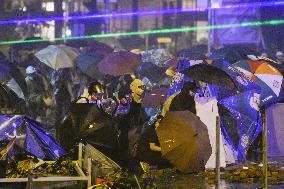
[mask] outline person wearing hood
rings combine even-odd
[[[35,67],[29,66],[26,69],[26,75],[25,80],[27,85],[28,93],[28,98],[26,99],[28,111],[31,116],[35,118],[44,114],[44,110],[46,105],[49,105],[44,103],[47,95],[44,86],[45,86],[43,81],[40,76],[38,72]]]
[[[196,93],[192,92],[198,88],[196,84],[193,82],[185,82],[181,91],[170,96],[165,102],[162,110],[161,115],[165,116],[166,112],[169,111],[186,111],[186,110],[190,111],[195,114],[196,114],[195,98],[195,94]]]

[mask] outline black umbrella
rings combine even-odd
[[[85,104],[78,103],[72,104],[69,113],[64,120],[63,123],[58,126],[57,131],[57,137],[62,147],[68,150],[72,149],[75,145],[77,143],[81,141],[86,142],[92,145],[97,149],[110,156],[114,153],[117,148],[118,143],[117,136],[118,138],[117,131],[115,125],[116,125],[115,121],[106,113],[102,110],[98,108],[95,104]]]
[[[232,90],[236,91],[238,89],[233,80],[226,72],[213,66],[206,64],[197,64],[199,65],[194,65],[183,71],[182,73],[186,75],[192,79],[195,80],[201,81],[206,83],[215,85],[219,86]]]

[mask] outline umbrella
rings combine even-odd
[[[219,104],[225,107],[229,111],[236,121],[238,128],[239,135],[238,148],[237,146],[238,154],[238,159],[240,160],[246,158],[246,154],[250,146],[259,134],[262,129],[261,117],[259,112],[260,96],[260,92],[255,89],[247,91],[233,95],[229,97],[219,100]]]
[[[56,70],[60,69],[61,68],[66,68],[73,67],[74,65],[74,61],[79,54],[78,53],[76,49],[63,45],[49,45],[49,46],[35,53],[35,56],[42,62],[48,66]]]
[[[237,62],[238,61],[248,59],[247,55],[257,55],[259,54],[255,51],[249,48],[243,46],[239,46],[236,45],[232,46],[228,46],[215,50],[209,57],[209,59],[214,60],[225,60],[232,64]]]
[[[102,73],[111,75],[116,76],[133,73],[137,66],[138,66],[141,64],[141,60],[140,56],[130,52],[126,51],[121,51],[117,52],[114,52],[106,56],[98,65],[99,71]]]
[[[0,83],[6,79],[10,72],[10,68],[6,65],[4,64],[0,64]]]
[[[178,65],[180,58],[178,57],[174,57],[172,58],[167,60],[162,64],[168,67],[170,67],[174,68]]]
[[[40,124],[29,117],[22,115],[0,115],[0,141],[6,140],[10,141],[16,137],[15,144],[19,146],[23,149],[35,156],[41,159],[48,158],[55,159],[63,155],[65,155],[65,151],[57,144],[53,137],[44,132],[40,127]]]
[[[87,53],[93,53],[105,56],[109,54],[113,53],[114,49],[108,45],[107,44],[96,41],[93,41],[87,49]]]
[[[157,88],[145,94],[142,100],[142,107],[147,108],[152,107],[156,107],[161,105],[165,102],[166,98],[167,89],[165,88]]]
[[[162,151],[162,156],[168,160],[180,171],[184,173],[193,172],[197,172],[204,169],[206,163],[211,155],[212,151],[209,139],[208,131],[206,125],[199,120],[197,116],[188,111],[179,111],[171,112],[171,111],[166,114],[164,119],[160,122],[160,126],[156,130],[158,136]]]
[[[157,65],[159,66],[160,65],[167,60],[171,59],[172,57],[172,55],[164,49],[151,49],[153,50],[148,50],[143,52],[142,55],[142,61],[145,62],[152,62]]]
[[[81,141],[86,142],[92,145],[97,149],[110,156],[112,156],[117,148],[117,134],[115,126],[116,124],[114,120],[106,113],[102,110],[98,108],[95,104],[88,104],[72,104],[69,113],[62,124],[58,126],[57,131],[59,141],[62,146],[67,150],[72,149],[75,145],[77,143]]]
[[[205,60],[206,58],[205,54],[206,54],[208,49],[207,45],[198,45],[194,46],[188,49],[184,49],[178,52],[177,55],[179,57],[188,58],[186,59],[195,60]]]
[[[141,79],[145,77],[146,77],[151,81],[157,83],[166,77],[167,77],[165,73],[166,70],[152,63],[148,62],[142,64],[136,68],[135,72],[138,73]]]
[[[237,86],[235,84],[233,79],[224,71],[213,66],[206,64],[197,64],[199,65],[194,65],[183,71],[182,73],[186,75],[192,79],[195,80],[201,81],[206,83],[224,87],[232,90],[238,90]]]
[[[101,79],[103,78],[103,74],[99,72],[97,65],[103,58],[103,56],[101,55],[96,55],[86,54],[82,54],[84,55],[80,55],[76,58],[75,63],[76,65],[81,71],[83,73],[94,79]]]
[[[91,158],[91,159],[96,161],[97,167],[97,173],[96,171],[97,177],[103,177],[108,176],[117,172],[121,170],[121,167],[111,159],[89,144],[88,144],[85,146],[85,161],[83,162],[89,162],[87,161],[86,160],[87,158]],[[85,167],[87,167],[86,165]]]
[[[246,60],[248,61],[240,61],[234,64],[235,67],[246,75],[246,77],[251,78],[249,79],[253,81],[260,87],[261,93],[261,101],[260,105],[262,105],[270,103],[276,100],[280,93],[283,79],[283,75],[276,68],[269,64],[265,61],[259,60],[255,61],[251,60]]]

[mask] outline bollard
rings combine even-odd
[[[215,184],[215,188],[218,189],[220,188],[220,131],[219,118],[220,117],[216,116],[216,149],[215,153],[216,155],[215,162],[216,160],[215,173],[216,178]]]

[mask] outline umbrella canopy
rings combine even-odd
[[[156,129],[162,151],[162,156],[167,159],[179,170],[184,173],[192,172],[196,172],[204,170],[206,162],[207,162],[212,152],[208,132],[206,125],[199,120],[197,116],[193,114],[189,111],[179,111],[171,112],[171,111],[166,114],[164,119],[160,122],[160,126]]]
[[[49,45],[49,46],[35,53],[35,56],[42,62],[48,66],[56,70],[63,68],[67,68],[75,66],[74,65],[74,61],[79,54],[78,53],[76,49],[63,45]]]
[[[248,61],[240,61],[234,64],[234,66],[242,72],[249,78],[253,81],[260,87],[261,91],[261,103],[259,104],[263,105],[267,104],[275,100],[279,95],[281,90],[283,79],[283,75],[274,67],[266,62],[261,60],[256,61],[250,60],[246,60]]]
[[[153,50],[148,50],[143,52],[142,55],[142,61],[145,62],[151,62],[159,66],[160,66],[164,65],[162,63],[172,58],[172,55],[164,49],[151,49]]]
[[[133,73],[137,66],[138,66],[141,64],[141,60],[140,56],[130,52],[126,51],[120,51],[118,52],[114,52],[106,56],[98,65],[99,70],[101,73],[108,74],[113,76],[117,76],[126,74],[130,74]]]
[[[248,59],[247,55],[258,55],[259,53],[247,47],[242,46],[238,46],[234,45],[235,46],[228,46],[215,50],[209,57],[209,59],[214,60],[223,60],[227,61],[232,64],[236,63],[237,61],[244,60]]]
[[[239,138],[238,145],[236,149],[238,152],[238,160],[246,159],[246,154],[250,146],[256,138],[262,129],[262,124],[261,117],[259,112],[260,98],[260,91],[253,89],[245,92],[236,94],[218,101],[222,105],[231,113],[237,124],[238,128]],[[231,131],[231,128],[227,129]]]
[[[114,49],[108,45],[107,44],[96,41],[92,41],[90,45],[89,45],[87,49],[87,53],[94,53],[96,54],[105,56],[114,52]]]
[[[165,101],[166,100],[167,88],[157,88],[145,94],[142,100],[142,107],[146,108],[155,107],[162,105]]]
[[[191,79],[201,81],[206,83],[224,87],[225,88],[227,88],[231,90],[238,90],[238,89],[233,80],[226,72],[213,66],[206,64],[198,64],[190,67],[182,72],[184,74],[191,78]]]
[[[81,55],[80,55],[76,58],[75,63],[76,65],[81,71],[83,73],[94,79],[101,79],[103,78],[103,74],[101,73],[100,72],[97,66],[97,65],[103,58],[103,56],[101,55],[83,54]]]
[[[158,66],[152,63],[148,62],[142,64],[136,68],[135,72],[138,73],[141,79],[145,77],[146,77],[151,81],[157,83],[166,77],[167,77],[165,73],[166,70],[165,69]]]
[[[165,65],[167,67],[172,67],[173,68],[177,67],[178,63],[179,63],[180,59],[179,57],[174,57],[172,58],[167,60],[162,64]]]
[[[90,157],[92,159],[96,161],[97,161],[98,167],[98,169],[96,173],[98,177],[105,177],[115,173],[121,170],[121,167],[110,158],[108,157],[104,154],[99,151],[89,144],[88,143],[85,147],[85,159]],[[83,162],[87,162],[86,160]],[[87,167],[86,165],[85,167]]]
[[[106,113],[102,110],[98,108],[96,104],[90,104],[86,103],[82,104],[72,104],[69,113],[66,118],[62,124],[58,126],[57,131],[58,136],[57,137],[59,140],[61,145],[67,150],[69,150],[73,148],[75,144],[81,141],[86,142],[92,145],[99,150],[108,155],[112,157],[112,153],[116,150],[117,146],[117,134],[115,126],[116,124],[114,120]]]
[[[3,64],[0,63],[0,83],[6,79],[10,72],[10,69],[7,65]]]
[[[205,60],[206,58],[205,54],[206,54],[208,49],[207,45],[198,45],[194,46],[188,49],[184,49],[178,52],[177,55],[179,57],[188,58],[186,59],[195,60]]]
[[[33,120],[29,117],[21,115],[0,115],[0,141],[7,140],[9,141],[16,138],[15,144],[19,146],[23,149],[35,156],[42,159],[46,158],[55,159],[63,155],[65,155],[65,151],[57,144],[53,137],[44,132],[40,127],[40,123]]]

